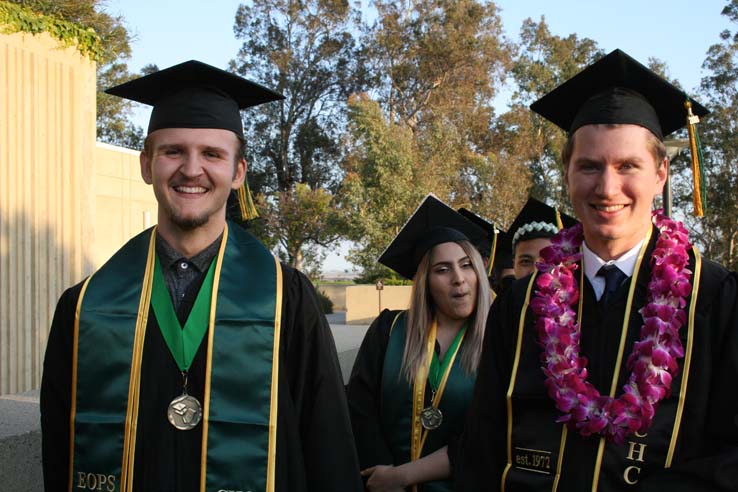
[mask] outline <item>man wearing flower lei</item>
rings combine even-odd
[[[617,49],[533,104],[531,108],[570,133],[563,155],[568,193],[581,225],[561,231],[543,253],[535,274],[516,282],[491,308],[473,402],[463,436],[447,450],[458,490],[558,491],[734,491],[738,489],[738,276],[701,256],[691,244],[683,224],[651,210],[655,196],[662,192],[669,169],[662,138],[708,112],[678,89]]]

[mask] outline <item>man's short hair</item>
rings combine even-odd
[[[667,156],[665,144],[650,131],[648,133],[648,144],[649,150],[655,158],[658,168]],[[574,148],[576,131],[569,134],[565,144],[562,149],[561,155],[564,166],[567,167],[572,156]],[[608,128],[616,128],[622,126],[622,124],[604,124]]]

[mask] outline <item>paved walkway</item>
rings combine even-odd
[[[360,345],[368,328],[368,325],[349,325],[345,324],[345,312],[337,312],[326,316],[331,327],[337,350],[342,372],[344,383],[347,383],[355,359]]]

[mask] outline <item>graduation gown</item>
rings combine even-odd
[[[384,388],[385,360],[393,322],[400,311],[385,310],[374,321],[368,330],[357,355],[347,389],[348,401],[352,427],[361,468],[363,469],[376,465],[400,465],[410,460],[411,427],[402,423],[388,425],[385,395],[392,395],[394,409],[407,408],[407,415],[412,414],[412,384],[407,383],[402,375],[400,382],[394,381],[389,389]],[[464,418],[471,398],[475,376],[464,374],[458,354],[440,403],[444,418],[441,426],[430,433],[420,456],[426,456],[447,444],[448,436],[459,434],[463,427]],[[420,486],[419,490],[434,491],[451,490],[451,482],[439,481]],[[430,384],[426,382],[425,397],[425,406],[430,405],[432,392]],[[392,365],[399,367],[398,361]],[[402,428],[402,432],[397,432],[397,428]]]
[[[659,403],[652,426],[645,435],[630,436],[623,444],[605,443],[597,436],[583,437],[573,431],[563,432],[564,425],[554,422],[560,415],[545,390],[540,358],[541,350],[534,324],[535,315],[528,308],[517,356],[519,322],[530,278],[520,280],[504,295],[498,298],[491,309],[477,381],[468,419],[462,437],[451,444],[449,451],[455,482],[459,491],[500,490],[620,491],[625,490],[656,491],[735,491],[738,486],[738,302],[738,277],[717,264],[703,259],[694,315],[694,330],[690,335],[686,324],[679,330],[683,345],[690,354],[678,361],[680,372],[673,380],[670,396]],[[589,381],[603,394],[609,394],[619,350],[623,321],[631,278],[622,285],[605,308],[598,305],[591,285],[584,277],[581,352],[588,360]],[[626,362],[635,341],[640,338],[641,316],[638,311],[645,303],[651,270],[649,260],[658,233],[655,229],[638,275],[617,384],[616,398],[622,394],[622,387],[630,374]],[[690,268],[694,272],[695,258],[691,253]]]
[[[308,491],[357,491],[362,489],[338,360],[330,329],[319,307],[312,284],[303,274],[282,264],[283,296],[279,363],[275,490],[283,492]],[[199,491],[202,423],[190,431],[177,431],[167,420],[167,408],[172,399],[182,393],[182,375],[164,340],[151,307],[144,343],[133,489],[138,491],[176,492]],[[69,425],[72,352],[75,310],[82,286],[81,282],[63,293],[56,309],[45,355],[41,395],[42,451],[45,489],[49,491],[68,490],[70,434]],[[205,367],[208,339],[206,334],[193,360],[188,377],[188,393],[203,401]],[[201,275],[189,288],[177,314],[183,325],[205,277]]]

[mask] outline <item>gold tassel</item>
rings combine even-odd
[[[555,208],[556,220],[556,224],[559,230],[563,229],[563,224],[560,212],[558,208]]]
[[[693,114],[691,102],[687,99],[684,104],[687,111],[687,124],[692,165],[693,179],[693,193],[694,215],[698,217],[704,217],[705,199],[704,160],[702,155],[702,151],[699,138],[695,126],[700,121],[698,116]]]
[[[487,275],[489,278],[492,274],[497,245],[498,231],[495,229],[493,241],[487,266]]]
[[[241,216],[243,221],[248,221],[257,218],[259,215],[254,204],[252,196],[248,185],[248,181],[244,179],[244,184],[237,190]]]

